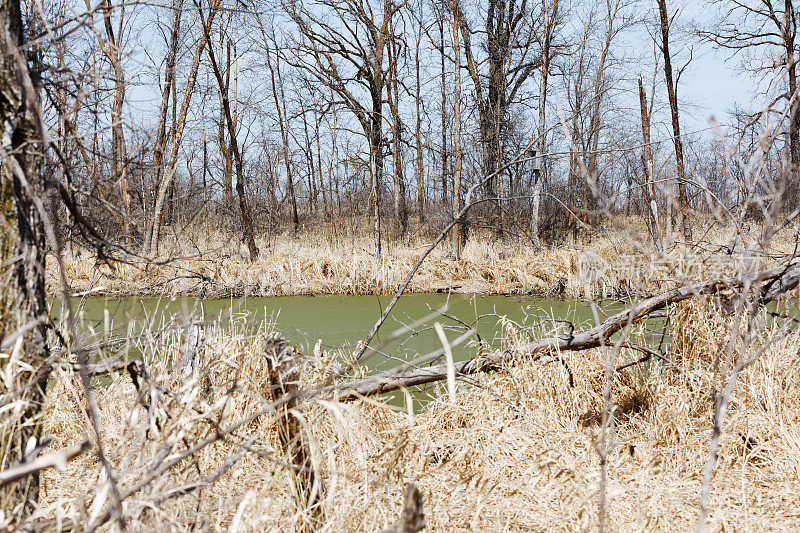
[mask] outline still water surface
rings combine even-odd
[[[278,332],[308,354],[319,341],[324,349],[342,348],[345,353],[352,353],[356,343],[365,337],[392,296],[293,296],[289,297],[245,298],[214,300],[137,298],[117,299],[94,297],[73,299],[73,308],[82,308],[82,329],[93,327],[98,333],[103,331],[107,313],[110,324],[124,335],[130,322],[134,322],[136,332],[145,327],[147,318],[156,317],[155,324],[160,325],[164,317],[168,323],[182,324],[190,314],[197,319],[227,322],[233,317],[248,315],[247,323],[254,328],[265,319],[273,321]],[[424,321],[380,350],[385,356],[374,355],[366,362],[373,367],[384,367],[386,356],[404,359],[428,353],[443,346],[433,328],[435,321],[441,323],[449,340],[454,340],[465,331],[465,324],[474,327],[481,339],[493,346],[500,346],[506,333],[500,322],[501,317],[526,325],[540,324],[551,330],[555,323],[548,319],[572,322],[577,330],[594,325],[593,313],[588,303],[572,300],[548,299],[530,296],[515,296],[447,294],[412,294],[402,297],[371,346],[378,346],[394,331],[419,321]],[[475,347],[464,344],[453,349],[456,360],[475,356]],[[600,319],[621,307],[618,303],[599,307]],[[61,306],[54,301],[54,314]],[[444,314],[430,316],[444,309]]]

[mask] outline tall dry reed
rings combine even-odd
[[[314,467],[326,487],[322,503],[323,531],[370,531],[393,523],[401,513],[404,486],[411,481],[421,488],[429,531],[584,530],[597,526],[599,470],[596,450],[603,399],[606,347],[578,353],[555,354],[457,383],[453,404],[442,386],[429,387],[427,407],[410,413],[405,405],[390,405],[373,399],[345,405],[332,399],[309,401],[298,413],[312,452]],[[659,363],[633,366],[615,374],[612,389],[615,430],[608,457],[607,526],[614,530],[687,530],[694,526],[711,428],[713,372],[707,365],[719,327],[711,313],[690,305],[673,315],[674,346],[686,351],[677,367]],[[264,407],[269,382],[263,344],[272,333],[267,325],[247,326],[244,320],[209,327],[198,380],[182,384],[174,367],[183,347],[180,328],[136,340],[152,377],[165,393],[150,414],[137,400],[131,377],[121,374],[96,391],[103,418],[102,437],[122,488],[135,486],[158,461],[159,451],[169,445],[169,458]],[[796,527],[800,486],[800,335],[790,334],[773,343],[742,374],[731,400],[712,489],[710,525],[714,530],[784,530]],[[123,510],[133,528],[145,530],[183,530],[194,527],[240,531],[283,531],[303,528],[315,519],[295,507],[272,412],[266,413],[189,457],[128,498]],[[90,524],[109,503],[108,482],[95,458],[89,454],[70,463],[66,472],[46,472],[41,514]],[[49,390],[46,432],[55,436],[55,448],[85,439],[88,426],[77,380],[66,372]],[[334,354],[318,353],[303,360],[301,383],[306,390],[323,380]],[[180,497],[167,496],[218,470],[225,461],[245,450],[229,473]],[[550,324],[525,332],[507,322],[507,342],[558,333]],[[624,348],[616,355],[619,365],[642,355]]]
[[[73,292],[93,291],[110,295],[170,295],[185,294],[204,297],[253,296],[277,296],[307,294],[369,294],[395,292],[428,243],[418,238],[387,245],[380,261],[373,256],[371,240],[367,235],[336,239],[313,233],[292,236],[287,234],[257,243],[263,254],[253,263],[235,241],[210,228],[200,247],[176,237],[164,251],[164,263],[142,262],[105,264],[96,262],[88,253],[75,250],[63,258],[66,277]],[[700,243],[690,247],[675,243],[662,255],[636,243],[643,242],[632,238],[630,228],[643,227],[642,221],[624,220],[598,230],[590,242],[571,242],[537,251],[528,242],[517,239],[493,241],[479,232],[473,232],[458,262],[448,258],[449,248],[444,245],[428,257],[412,280],[409,292],[434,292],[451,288],[457,292],[486,294],[525,293],[559,295],[584,298],[635,295],[660,291],[676,282],[692,282],[737,272],[737,255],[719,254],[719,246]],[[735,228],[719,228],[712,220],[704,231],[705,242],[730,242]],[[792,252],[793,240],[788,228],[772,240],[772,252]],[[58,285],[57,264],[50,260],[48,275],[54,287]],[[757,227],[743,237],[749,243],[758,237]]]

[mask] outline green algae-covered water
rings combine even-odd
[[[342,362],[349,361],[359,341],[364,340],[392,296],[337,296],[304,296],[202,300],[187,298],[162,299],[134,297],[122,299],[98,297],[73,298],[70,305],[79,312],[79,329],[91,338],[94,334],[112,339],[149,332],[170,328],[182,329],[191,321],[218,322],[224,328],[233,328],[237,333],[253,332],[268,322],[271,328],[309,355],[318,344],[325,351],[336,350]],[[409,294],[400,299],[371,345],[375,350],[368,352],[361,362],[369,374],[393,368],[442,348],[442,343],[433,326],[440,322],[450,343],[463,336],[461,343],[452,347],[455,361],[476,356],[478,339],[492,348],[512,345],[506,325],[512,322],[518,333],[517,340],[529,340],[586,329],[623,308],[622,302],[602,302],[595,307],[597,318],[589,303],[575,300],[564,300],[527,296],[444,294]],[[430,392],[422,389],[405,398],[399,393],[388,394],[387,400],[399,408],[411,397],[416,409],[427,405]],[[663,320],[649,320],[640,332],[653,347],[663,340]],[[122,350],[119,355],[136,358],[141,356],[135,346],[120,342],[113,345]],[[61,306],[57,299],[52,302],[52,316],[58,317]],[[389,343],[389,336],[402,328],[408,329]]]
[[[186,324],[188,315],[197,320],[229,322],[233,319],[245,317],[245,323],[254,328],[266,319],[274,323],[274,329],[306,353],[310,353],[318,342],[324,350],[340,349],[345,353],[352,353],[357,342],[364,339],[392,296],[292,296],[261,298],[239,298],[220,300],[136,298],[119,299],[99,297],[72,298],[72,307],[81,311],[81,329],[88,331],[90,327],[100,334],[108,327],[112,329],[112,336],[125,335],[130,325],[135,333],[145,328],[151,319],[154,326]],[[534,326],[530,334],[536,336],[559,325],[564,329],[566,320],[578,330],[594,325],[594,318],[589,304],[580,301],[551,299],[529,296],[473,295],[458,294],[409,294],[400,299],[371,346],[380,347],[380,354],[373,353],[366,361],[369,367],[385,368],[385,363],[417,357],[443,347],[434,329],[434,322],[441,323],[450,342],[462,336],[468,327],[475,328],[475,333],[453,349],[456,360],[475,356],[475,346],[467,341],[480,339],[492,346],[500,346],[508,332],[503,326],[503,320],[510,320],[524,327]],[[411,325],[410,330],[391,343],[381,346],[392,332]],[[601,321],[608,312],[620,309],[619,303],[599,307]],[[60,303],[53,301],[54,316],[60,311]]]

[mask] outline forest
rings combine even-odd
[[[242,0],[0,0],[0,527],[10,531],[295,531],[786,530],[796,527],[800,497],[800,95],[797,78],[797,17],[791,0]]]

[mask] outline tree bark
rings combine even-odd
[[[642,159],[645,181],[645,188],[648,199],[648,206],[649,210],[648,223],[655,248],[659,251],[663,251],[663,246],[661,238],[655,184],[653,176],[653,159],[650,135],[650,117],[647,104],[645,89],[641,78],[638,81],[639,88],[641,121],[643,137],[643,148]]]
[[[783,38],[785,49],[788,74],[788,98],[790,103],[789,129],[790,157],[791,162],[786,194],[784,204],[791,207],[797,204],[800,187],[800,181],[797,176],[800,171],[800,96],[797,92],[797,60],[795,46],[796,18],[795,18],[792,0],[785,0],[784,7],[783,32]]]
[[[680,131],[677,95],[677,85],[673,80],[673,73],[669,48],[669,21],[666,4],[666,0],[658,0],[662,40],[662,51],[664,59],[664,67],[673,128],[673,136],[678,177],[678,197],[681,227],[684,238],[687,242],[692,242],[691,222],[689,218],[689,206],[684,165],[683,148]]]
[[[4,360],[2,371],[12,379],[9,387],[4,379],[0,385],[0,404],[4,419],[0,427],[0,442],[4,451],[0,456],[0,472],[22,462],[29,446],[38,444],[41,433],[40,413],[50,372],[49,349],[46,339],[48,314],[45,292],[45,271],[46,243],[44,218],[45,180],[44,131],[40,121],[39,89],[35,84],[23,52],[25,41],[19,0],[0,0],[0,47],[4,52],[0,61],[0,126],[3,132],[0,165],[0,215],[4,229],[0,238],[0,280],[5,288],[0,293],[0,341],[13,345],[10,358]],[[21,519],[34,510],[39,490],[38,473],[4,486],[0,489],[0,508],[6,510],[6,516]],[[11,402],[18,402],[19,409],[9,407]]]

